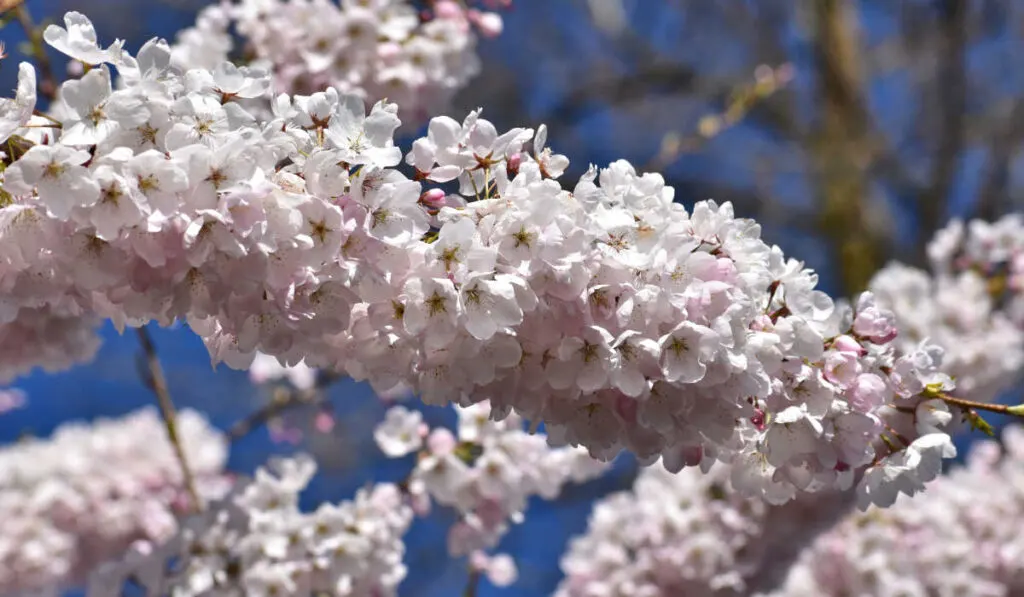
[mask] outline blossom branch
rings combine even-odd
[[[696,132],[684,137],[675,131],[667,133],[663,138],[659,152],[646,168],[659,169],[669,166],[683,154],[695,151],[701,148],[714,138],[743,121],[753,108],[787,86],[793,78],[793,67],[789,64],[784,64],[776,68],[766,65],[759,66],[755,74],[755,82],[738,87],[731,95],[725,108],[720,112],[703,116],[698,123]]]
[[[176,411],[170,395],[167,383],[154,344],[145,327],[135,328],[144,355],[148,373],[144,378],[144,382],[155,394],[164,422],[167,434],[181,468],[185,487],[196,511],[202,511],[203,504],[196,487],[195,479],[187,460],[178,432]]]

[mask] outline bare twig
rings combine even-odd
[[[46,48],[41,27],[37,26],[33,20],[24,2],[18,2],[8,8],[14,13],[25,33],[32,50],[32,57],[36,60],[39,72],[39,93],[48,100],[53,101],[56,97],[58,84]]]
[[[165,424],[166,431],[180,465],[182,471],[184,483],[193,505],[195,511],[202,511],[203,503],[199,495],[193,474],[189,465],[178,433],[176,412],[160,362],[156,352],[155,346],[145,327],[138,327],[136,331],[143,352],[148,373],[144,381],[155,395]]]
[[[758,67],[754,83],[741,86],[732,92],[723,110],[717,113],[706,115],[699,120],[696,132],[684,136],[676,132],[667,133],[663,138],[661,151],[645,166],[645,170],[661,170],[675,161],[683,154],[698,150],[712,139],[743,121],[754,107],[785,87],[789,83],[792,76],[792,65],[786,64],[776,68],[764,65]]]
[[[482,572],[475,567],[471,565],[469,572],[466,586],[463,592],[463,597],[477,597],[478,593],[479,582],[482,576]]]
[[[292,408],[319,403],[324,400],[322,394],[324,389],[342,376],[336,374],[321,372],[314,387],[303,390],[287,390],[282,388],[275,392],[269,403],[234,424],[229,430],[227,435],[230,441],[236,441],[246,436],[267,423],[275,417]]]

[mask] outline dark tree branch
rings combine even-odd
[[[993,134],[989,149],[990,155],[979,191],[974,217],[990,221],[997,219],[1002,213],[1009,187],[1010,171],[1009,164],[1014,151],[1024,139],[1024,99],[1016,99],[1009,117],[1002,130]]]
[[[300,390],[281,389],[273,394],[271,400],[267,404],[236,423],[229,429],[228,434],[229,441],[236,441],[246,436],[267,423],[275,417],[293,408],[309,405],[318,404],[324,401],[323,391],[332,383],[342,377],[336,374],[320,371],[314,386],[308,389]]]
[[[956,174],[956,166],[964,144],[967,85],[965,48],[967,41],[968,0],[941,0],[939,4],[940,24],[941,65],[932,96],[938,101],[939,112],[936,124],[939,129],[939,137],[927,187],[919,194],[917,203],[920,219],[917,247],[922,256],[928,240],[941,225],[946,211],[950,190]]]
[[[844,0],[809,0],[812,6],[814,29],[814,65],[818,80],[818,90],[821,106],[821,123],[807,147],[814,164],[814,176],[820,207],[819,223],[822,231],[833,242],[835,266],[842,284],[840,294],[849,296],[865,288],[870,278],[885,261],[891,240],[869,224],[867,194],[871,191],[867,173],[876,153],[870,134],[871,119],[863,99],[861,54],[856,13],[852,4]]]
[[[182,471],[184,484],[192,503],[193,507],[197,512],[203,510],[203,503],[198,492],[194,476],[189,464],[178,432],[176,411],[170,394],[168,385],[153,342],[145,327],[138,327],[136,331],[143,354],[145,366],[144,384],[155,394],[164,421],[167,434]]]

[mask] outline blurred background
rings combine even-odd
[[[873,273],[892,258],[922,267],[925,242],[952,217],[992,219],[1020,208],[1024,197],[1024,69],[1024,1],[996,0],[515,0],[501,36],[480,43],[483,72],[456,98],[455,119],[479,105],[499,129],[548,123],[550,146],[573,161],[564,183],[571,184],[588,166],[625,158],[641,169],[661,171],[684,204],[708,198],[735,203],[737,215],[759,219],[765,238],[820,272],[822,289],[839,298],[863,289]],[[265,428],[232,445],[230,469],[249,474],[272,453],[313,449],[326,467],[305,497],[307,504],[347,498],[368,480],[399,480],[412,465],[411,460],[385,460],[369,435],[385,409],[366,386],[343,380],[332,385],[328,393],[339,423],[329,433],[309,433],[297,444],[272,440]],[[64,421],[121,415],[153,401],[137,375],[137,338],[107,328],[97,362],[59,375],[35,374],[15,382],[30,398],[25,407],[0,417],[0,443],[28,434],[45,436]],[[583,531],[593,498],[630,485],[635,466],[625,457],[605,479],[568,489],[558,501],[532,503],[525,523],[513,529],[499,549],[516,557],[520,581],[505,590],[482,585],[479,595],[548,595],[561,577],[557,563],[569,537]],[[203,343],[186,329],[152,330],[177,406],[198,408],[225,430],[269,400],[242,372],[211,368]],[[153,35],[172,39],[206,3],[200,0],[28,0],[26,4],[37,21],[58,20],[66,10],[88,13],[104,43],[123,37],[133,51]],[[466,578],[465,564],[448,560],[443,544],[448,520],[442,511],[415,524],[407,544],[409,573],[401,594],[429,597],[459,595]],[[24,33],[9,23],[0,32],[10,57],[0,70],[0,89],[13,90]],[[432,423],[452,416],[437,408],[427,412]]]

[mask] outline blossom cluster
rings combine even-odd
[[[47,306],[38,308],[24,307],[12,310],[10,318],[5,318],[0,311],[0,383],[7,383],[39,366],[50,372],[66,369],[74,365],[91,361],[95,358],[101,342],[97,332],[99,321],[98,317],[78,315],[64,311],[58,306]],[[0,261],[0,278],[3,273],[3,263]],[[3,279],[0,280],[0,293],[4,288]]]
[[[176,514],[187,504],[181,470],[158,414],[151,408],[118,419],[98,420],[91,424],[69,423],[59,427],[49,439],[26,439],[0,450],[0,515],[3,531],[0,535],[0,595],[23,594],[65,587],[82,582],[93,567],[108,559],[118,557],[135,541],[166,541],[177,529]],[[190,464],[204,496],[217,496],[227,488],[222,472],[227,456],[226,440],[195,411],[186,410],[179,413],[178,430]]]
[[[1002,446],[992,440],[975,443],[964,465],[930,483],[922,496],[899,499],[891,508],[849,511],[837,496],[813,495],[780,507],[738,495],[729,486],[729,471],[717,464],[706,476],[688,470],[673,476],[655,467],[642,471],[632,490],[609,495],[595,505],[586,534],[573,539],[561,563],[565,576],[556,593],[556,597],[594,597],[611,595],[740,597],[750,594],[773,597],[916,596],[1010,597],[1024,592],[1024,543],[1014,522],[1024,514],[1024,430],[1017,425],[1004,430]],[[800,530],[816,521],[826,521],[826,529],[811,542],[801,542]],[[785,559],[782,551],[790,544],[801,548],[793,563]]]
[[[500,421],[492,421],[488,403],[480,403],[464,408],[457,408],[458,420],[457,436],[443,426],[431,429],[424,423],[420,412],[397,406],[391,407],[373,435],[385,455],[395,458],[417,452],[418,460],[406,483],[417,513],[423,515],[429,510],[431,501],[457,509],[461,519],[449,529],[448,549],[451,556],[471,556],[471,560],[480,560],[486,550],[494,548],[507,531],[509,521],[521,522],[530,497],[538,495],[546,499],[555,499],[566,483],[585,481],[598,476],[607,469],[607,464],[591,459],[585,450],[570,447],[550,448],[543,434],[530,434],[524,428],[524,422],[513,414]],[[486,566],[491,580],[498,585],[509,584],[514,578],[506,572],[506,559],[497,559],[498,567]]]
[[[0,388],[0,415],[20,408],[24,406],[26,401],[25,393],[21,390],[16,388]]]
[[[181,597],[235,595],[274,596],[327,594],[350,597],[383,597],[396,595],[396,588],[405,576],[403,537],[414,515],[398,485],[382,484],[359,490],[353,501],[321,505],[312,513],[302,513],[298,506],[299,495],[316,471],[316,465],[308,456],[277,460],[258,470],[251,482],[237,484],[232,494],[182,523],[182,530],[168,542],[131,551],[122,560],[106,564],[93,575],[87,595],[91,597],[120,597],[127,582],[133,581],[154,594],[172,594]]]
[[[594,506],[586,534],[573,539],[561,562],[565,576],[554,597],[601,597],[610,595],[720,597],[750,595],[748,581],[760,568],[766,545],[765,536],[766,517],[772,510],[763,501],[741,496],[730,489],[728,466],[717,464],[706,474],[691,468],[674,475],[659,467],[649,467],[641,472],[632,489],[605,497]]]
[[[928,253],[933,269],[940,274],[951,275],[966,271],[973,271],[984,279],[995,307],[1003,312],[1019,327],[1024,328],[1024,217],[1020,213],[1007,215],[993,223],[974,219],[968,223],[955,220],[937,234],[928,247]]]
[[[957,220],[938,233],[929,246],[934,274],[898,263],[889,264],[875,275],[868,286],[879,302],[894,312],[899,330],[898,348],[910,351],[914,344],[926,338],[944,348],[943,371],[956,380],[957,394],[975,401],[988,402],[1019,378],[1019,371],[1024,361],[1024,312],[1021,294],[1024,289],[1024,222],[1019,215],[1010,215],[993,224],[973,220],[967,227]]]
[[[762,241],[757,223],[734,217],[731,205],[704,201],[687,211],[658,174],[640,174],[626,161],[591,170],[568,191],[558,181],[569,160],[548,149],[546,127],[500,132],[476,110],[462,121],[435,117],[404,159],[392,136],[400,124],[395,104],[379,102],[367,114],[362,99],[331,88],[308,96],[278,95],[268,121],[246,111],[245,99],[268,98],[269,72],[226,64],[181,73],[172,66],[169,45],[153,39],[134,58],[117,42],[103,49],[86,17],[69,12],[64,27],[52,26],[44,33],[49,44],[92,67],[81,79],[66,82],[50,117],[33,116],[29,100],[18,97],[3,127],[12,130],[3,181],[0,271],[14,310],[57,304],[126,325],[184,320],[203,338],[214,360],[247,368],[259,350],[290,366],[301,361],[370,382],[379,393],[407,387],[429,404],[488,402],[495,420],[516,413],[544,427],[552,443],[583,446],[601,460],[630,449],[647,464],[660,458],[671,470],[719,460],[733,463],[733,485],[745,493],[784,503],[798,492],[850,487],[862,470],[861,503],[891,503],[898,491],[913,493],[939,472],[938,462],[956,453],[943,429],[952,417],[936,397],[953,386],[939,371],[942,350],[927,341],[897,352],[895,319],[868,292],[846,307],[816,289],[817,275]],[[123,80],[114,91],[108,64],[115,65]]]
[[[1024,429],[1011,426],[1004,431],[1002,446],[992,440],[975,443],[964,467],[954,469],[931,484],[925,494],[912,500],[902,498],[893,507],[854,513],[818,539],[806,549],[774,597],[792,597],[866,595],[887,597],[941,595],[972,597],[1008,597],[1024,593],[1024,544],[1018,523],[1024,515]]]
[[[402,107],[405,121],[414,128],[449,107],[453,95],[462,88],[480,71],[475,30],[492,37],[502,31],[502,18],[498,12],[476,8],[455,0],[435,0],[422,12],[407,0],[286,0],[232,0],[207,7],[198,15],[196,25],[179,33],[173,52],[173,63],[183,69],[202,68],[213,69],[228,59],[233,48],[232,29],[244,40],[243,55],[252,65],[262,66],[272,72],[274,89],[290,93],[313,93],[331,85],[342,93],[357,95],[370,103],[386,98]],[[511,1],[489,1],[496,8]]]

